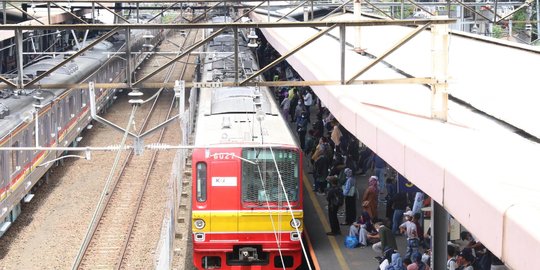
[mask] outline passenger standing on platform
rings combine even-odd
[[[337,149],[339,146],[342,135],[343,136],[341,131],[339,127],[339,124],[335,119],[332,124],[333,125],[333,129],[331,135],[331,139],[334,145],[334,151],[337,151]]]
[[[419,245],[419,241],[418,234],[416,226],[414,222],[412,222],[413,213],[412,211],[408,211],[404,213],[405,218],[408,220],[399,226],[400,230],[402,233],[406,233],[407,241],[407,249],[406,254],[403,258],[410,258],[413,262],[415,261],[411,256],[416,253],[418,253]]]
[[[287,98],[284,98],[281,103],[280,105],[282,110],[283,118],[284,116],[285,121],[288,121],[288,118],[290,114],[289,109],[290,111],[290,104],[291,100]]]
[[[300,142],[300,146],[303,151],[305,148],[305,137],[307,132],[308,124],[307,117],[305,112],[302,112],[296,120],[297,131]]]
[[[304,93],[303,100],[304,98],[304,102],[306,113],[307,111],[308,118],[309,120],[310,114],[310,109],[313,104],[313,97],[310,89],[306,89]]]
[[[344,172],[346,177],[346,181],[343,188],[343,194],[345,197],[345,205],[346,209],[345,222],[346,223],[340,224],[350,226],[356,219],[356,180],[353,175],[351,168],[345,168]]]
[[[376,154],[374,152],[372,157],[373,161],[372,165],[372,169],[375,175],[378,179],[379,185],[379,190],[380,194],[383,194],[384,190],[386,169],[387,165],[385,161]]]
[[[447,269],[445,270],[457,270],[459,266],[458,267],[457,261],[455,257],[456,253],[456,247],[453,245],[447,245],[447,260],[448,258],[447,265]]]
[[[392,207],[393,209],[392,226],[392,231],[395,235],[399,234],[399,230],[398,226],[400,225],[407,206],[407,200],[406,193],[402,192],[397,192],[394,196],[389,203]]]
[[[319,112],[316,117],[317,119],[313,124],[314,135],[317,137],[323,137],[324,135],[324,126],[322,121],[322,117]]]
[[[328,175],[329,171],[330,162],[326,156],[327,155],[320,155],[318,159],[314,162],[313,167],[314,180],[315,180],[314,190],[320,195],[323,195],[325,191],[327,183],[326,179]]]
[[[330,151],[331,151],[330,146],[328,143],[328,139],[325,137],[320,137],[319,142],[319,144],[317,145],[313,154],[311,157],[311,162],[313,163],[322,155],[326,155],[328,159],[329,157],[330,156],[326,154]]]
[[[343,199],[342,190],[338,187],[337,182],[337,177],[333,176],[329,176],[327,181],[331,184],[327,194],[328,210],[329,221],[331,229],[331,232],[325,233],[328,235],[340,235],[340,228],[338,219],[337,214],[338,210]]]
[[[363,195],[362,202],[362,206],[364,210],[364,211],[368,212],[372,220],[376,220],[378,215],[377,216],[378,196],[378,181],[377,176],[371,176],[368,183],[368,187],[365,191]]]
[[[464,270],[474,270],[473,265],[472,265],[475,259],[471,248],[465,248],[458,254],[457,258],[457,262],[460,267],[459,269]]]
[[[375,241],[380,240],[380,241],[374,244],[373,243],[372,249],[376,252],[380,254],[382,254],[385,249],[391,248],[395,250],[397,250],[397,246],[395,238],[390,229],[383,225],[382,222],[379,222],[375,223],[375,229],[376,229],[378,233],[374,235],[368,235],[368,239]]]
[[[296,120],[295,117],[295,112],[297,104],[299,99],[298,95],[297,90],[295,87],[291,87],[289,91],[289,97],[288,97],[290,100],[290,107],[289,111],[291,118],[291,122],[293,122]]]
[[[419,246],[423,247],[423,248],[428,246],[424,246],[424,231],[420,221],[421,214],[419,213],[414,213],[413,216],[412,222],[416,225],[418,238],[419,240]]]

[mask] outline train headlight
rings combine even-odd
[[[205,221],[201,219],[196,219],[195,221],[194,219],[194,224],[195,228],[200,230],[204,228],[205,226]]]
[[[291,227],[295,228],[299,228],[302,224],[302,221],[299,219],[295,219],[295,218],[291,220],[290,223]]]

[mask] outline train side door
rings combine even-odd
[[[237,212],[240,207],[239,192],[240,188],[239,165],[239,160],[237,159],[216,156],[212,163],[209,180],[209,194],[208,201],[209,209],[211,209],[211,226],[210,228],[212,232],[221,232],[225,233],[232,232],[237,232],[238,228],[238,217]]]

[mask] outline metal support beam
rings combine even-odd
[[[381,61],[386,57],[392,53],[403,45],[415,36],[417,35],[427,28],[430,24],[425,24],[427,25],[419,26],[413,31],[404,37],[396,44],[383,53],[380,57],[378,57],[375,59],[369,64],[354,75],[345,83],[349,84],[368,70]]]
[[[131,87],[132,89],[132,66],[131,61],[132,57],[131,52],[131,31],[129,27],[126,30],[126,50],[127,54],[125,58],[126,60],[126,81],[130,89]]]
[[[139,4],[141,4],[137,2],[136,5],[136,22],[139,23],[140,23]]]
[[[2,6],[3,20],[3,24],[7,24],[7,1],[2,1]]]
[[[466,9],[472,12],[481,17],[487,21],[491,21],[491,20],[475,10],[475,9],[468,6],[463,2],[459,0],[452,0],[454,1],[462,6]]]
[[[432,36],[432,52],[433,76],[435,83],[431,84],[432,95],[431,106],[431,114],[432,118],[446,122],[448,114],[448,94],[447,90],[448,86],[448,62],[449,32],[448,25],[436,25],[431,28]]]
[[[315,86],[338,85],[342,85],[340,80],[322,80],[320,81],[271,81],[249,82],[244,83],[242,86],[265,86],[272,87],[295,86]],[[421,77],[419,78],[405,78],[383,79],[376,79],[356,80],[351,83],[351,85],[379,84],[434,84],[435,80],[433,78]],[[83,89],[88,89],[88,83],[76,83],[54,84],[50,84],[40,84],[42,89],[68,89],[72,88]],[[151,89],[170,88],[174,88],[174,83],[152,82],[144,82],[137,85],[140,88]],[[110,89],[129,88],[128,83],[95,83],[95,87],[105,89]],[[196,86],[201,88],[201,85],[205,87],[212,87],[210,86],[205,86],[205,82],[186,82],[185,86],[189,88]],[[222,82],[222,87],[236,87],[240,86],[240,83],[236,83],[231,81],[232,82]],[[18,88],[4,84],[0,84],[0,89],[7,89]],[[34,89],[29,87],[24,89]]]
[[[197,22],[203,18],[205,18],[208,12],[212,10],[216,7],[222,3],[224,2],[222,1],[219,2],[207,9],[201,14],[189,22],[193,22],[191,23]]]
[[[334,9],[330,12],[318,20],[321,21],[322,21],[339,10],[345,6],[346,5],[352,2],[352,0],[348,0],[342,4]]]
[[[345,84],[345,74],[346,60],[345,56],[346,44],[346,29],[344,26],[340,26],[339,31],[340,29],[340,57],[341,69],[340,76],[341,84]]]
[[[532,4],[534,0],[527,0],[521,5],[517,8],[513,10],[513,11],[496,21],[497,23],[508,18],[512,16],[517,12],[523,8],[525,8],[531,5],[533,5]],[[458,0],[454,0],[456,1]]]
[[[78,20],[85,24],[89,24],[88,23],[80,18],[75,14],[70,11],[59,5],[55,2],[52,2],[52,4],[56,6],[65,12],[71,15]]]
[[[91,19],[92,17],[92,23],[95,23],[95,12],[96,8],[95,6],[95,2],[92,2],[92,14]]]
[[[357,26],[379,26],[386,25],[407,26],[431,24],[451,24],[456,22],[456,19],[447,19],[434,18],[430,19],[408,20],[369,20],[329,21],[289,22],[252,22],[240,23],[235,20],[234,22],[218,23],[205,23],[161,24],[130,24],[129,26],[132,30],[137,29],[201,29],[230,27],[249,28],[294,28],[317,27],[327,27],[335,25],[343,25],[348,27]],[[109,30],[114,28],[125,29],[129,25],[107,24],[78,24],[32,25],[18,25],[10,24],[8,25],[0,25],[0,30],[12,30],[16,29],[27,30],[78,30],[82,29],[101,30]]]
[[[389,14],[384,11],[378,7],[374,4],[367,0],[363,0],[363,2],[364,2],[370,6],[372,7],[379,12],[383,14],[388,18],[392,20],[394,20],[394,19],[391,14]]]
[[[14,88],[18,88],[18,86],[7,79],[1,76],[0,77],[0,81],[5,83],[11,87]]]
[[[26,83],[25,87],[31,86],[54,71],[58,69],[67,63],[68,63],[94,46],[99,43],[111,36],[119,29],[115,28],[110,31],[97,39],[87,46],[81,49],[60,63],[49,70],[38,76],[31,81],[27,84]]]
[[[42,25],[44,25],[44,23],[37,18],[31,15],[24,10],[16,6],[11,3],[7,2],[7,4],[8,4],[22,13],[26,15],[36,21]]]
[[[19,30],[15,30],[15,35],[17,59],[17,64],[18,78],[17,85],[20,90],[24,87],[23,74],[23,68],[24,64],[23,59],[23,35],[22,30],[18,29]]]
[[[290,51],[278,58],[271,63],[267,65],[263,68],[254,73],[250,76],[240,83],[240,85],[244,85],[245,83],[258,76],[279,63],[284,60],[288,57],[311,43],[320,37],[336,27],[336,25],[333,25],[324,30],[319,32],[305,41],[304,43],[300,44],[294,48]]]
[[[293,8],[288,12],[278,19],[277,18],[276,22],[282,21],[281,20],[286,17],[290,14],[309,1],[310,0],[306,0],[302,2],[295,7]]]
[[[133,85],[137,85],[155,75],[161,71],[174,63],[190,53],[215,37],[223,32],[226,28],[222,28],[215,31],[209,36],[203,40],[193,45],[189,48],[184,51],[179,55],[170,61],[153,71],[145,76],[139,80],[133,83]]]
[[[432,257],[432,269],[446,269],[447,259],[448,223],[448,212],[439,204],[432,199],[432,218],[431,223],[432,233],[431,237]]]
[[[101,3],[100,2],[96,2],[97,4],[111,13],[117,18],[118,18],[129,24],[130,22],[122,16],[118,14],[114,11],[107,7]]]
[[[239,79],[239,48],[238,31],[239,31],[238,27],[235,27],[233,28],[234,32],[234,65],[235,69],[234,82],[237,83]]]
[[[353,49],[357,52],[363,52],[362,48],[361,47],[361,27],[359,26],[355,26],[354,29],[354,40]],[[354,0],[353,5],[353,11],[354,17],[357,21],[362,19],[361,12],[361,7],[362,1],[360,0]]]
[[[168,7],[162,10],[149,20],[148,22],[151,22],[160,16],[165,12],[169,10],[178,4],[179,4],[179,2],[175,2],[177,3],[174,3]],[[139,9],[137,9],[137,17],[138,18],[139,15],[138,14]],[[137,23],[138,23],[138,19],[137,19]]]
[[[214,31],[211,35],[200,41],[184,51],[179,55],[173,59],[144,77],[134,83],[134,85],[137,85],[153,76],[170,65],[179,60],[190,53],[218,35],[222,33],[223,31],[227,29],[227,26],[232,24],[226,24],[225,26],[220,29]],[[235,23],[243,17],[239,16],[238,18],[233,21],[232,27],[238,27],[238,25],[234,25],[234,22]],[[246,12],[248,13],[255,9],[257,7],[253,7],[250,11]],[[243,27],[244,24],[239,25]],[[257,5],[258,6],[261,4]]]
[[[416,3],[415,1],[411,0],[406,0],[409,2],[414,6],[429,14],[430,16],[434,16],[434,14],[430,12],[430,11],[426,9],[422,6]]]
[[[50,26],[51,22],[51,7],[50,3],[47,3],[47,11],[48,23]]]

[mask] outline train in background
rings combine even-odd
[[[199,269],[244,269],[252,266],[258,269],[297,269],[302,263],[303,200],[302,189],[302,158],[301,151],[285,120],[282,116],[270,90],[266,87],[214,87],[200,89],[195,134],[195,145],[204,147],[194,149],[192,153],[192,232],[194,265]],[[215,83],[233,81],[235,76],[234,45],[234,34],[231,29],[217,36],[207,44],[201,74],[203,83]],[[259,68],[245,33],[240,31],[238,36],[239,52],[238,62],[240,80],[247,78]],[[213,17],[214,22],[230,21],[229,17]]]
[[[33,90],[0,90],[0,147],[63,147],[76,144],[80,134],[91,121],[89,95],[88,89],[35,89]],[[48,176],[48,170],[54,163],[52,161],[63,155],[63,151],[14,151],[0,150],[0,237],[4,234],[21,212],[21,202],[31,200],[30,195],[38,182]],[[91,49],[41,80],[42,84],[63,84],[93,81],[100,82],[126,82],[125,55],[120,53],[126,52],[125,31],[120,31],[110,38],[97,44]],[[142,52],[154,47],[162,40],[165,34],[163,30],[131,30],[130,43],[132,52]],[[29,81],[61,62],[63,57],[46,57],[24,68],[24,79]],[[96,89],[96,107],[100,112],[112,104],[116,89]],[[138,67],[148,55],[139,53],[132,56],[132,67]],[[88,40],[86,44],[90,44],[93,40]]]

